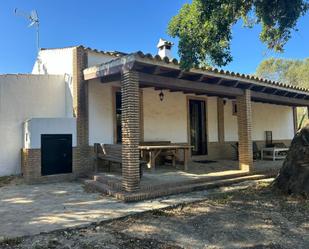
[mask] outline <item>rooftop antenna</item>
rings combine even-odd
[[[16,7],[14,11],[15,15],[21,16],[29,20],[30,21],[30,25],[29,23],[28,28],[32,27],[36,27],[37,39],[37,51],[39,52],[40,47],[39,24],[39,19],[38,14],[36,10],[33,10],[28,14],[24,12],[19,10]]]

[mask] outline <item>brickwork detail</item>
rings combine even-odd
[[[251,96],[251,90],[245,90],[243,95],[237,97],[237,109],[238,127],[239,149],[239,165],[241,170],[253,171],[253,163],[252,140],[252,119]]]
[[[87,52],[81,47],[75,47],[73,53],[73,106],[74,114],[77,120],[77,145],[79,146],[87,144],[88,146],[88,92],[87,81],[84,81],[83,76],[83,69],[87,68]]]
[[[23,176],[27,183],[32,183],[48,181],[59,181],[68,179],[72,179],[79,176],[84,176],[84,169],[83,165],[80,160],[81,160],[82,156],[80,148],[74,146],[73,151],[72,174],[66,174],[46,176],[42,176],[41,171],[41,149],[21,149],[21,167]]]
[[[25,179],[27,181],[41,177],[41,150],[39,149],[22,149],[21,152],[21,168],[23,176]]]
[[[73,105],[74,115],[77,121],[77,144],[78,150],[75,168],[77,174],[82,174],[88,172],[91,168],[91,158],[89,146],[89,133],[88,110],[88,82],[84,80],[83,75],[83,69],[87,68],[88,64],[88,55],[86,50],[82,47],[76,47],[73,51]]]
[[[122,102],[122,185],[125,191],[131,192],[138,190],[140,181],[140,165],[139,167],[140,159],[139,148],[138,148],[140,140],[140,111],[139,84],[138,73],[133,71],[129,71],[122,74],[121,84]]]
[[[220,143],[224,143],[225,138],[224,135],[224,102],[223,98],[219,98],[218,96],[217,101],[217,110],[218,128],[218,142]]]

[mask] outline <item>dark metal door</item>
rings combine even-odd
[[[197,100],[189,100],[190,122],[190,137],[191,145],[193,146],[192,151],[192,155],[203,155],[207,154],[207,149],[206,128],[206,120],[205,101]]]
[[[57,174],[72,173],[72,134],[41,134],[41,167],[42,175],[52,175]]]
[[[122,127],[121,123],[122,107],[122,99],[121,92],[116,92],[116,127],[117,143],[122,143]]]

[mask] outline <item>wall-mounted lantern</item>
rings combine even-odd
[[[162,90],[161,91],[159,94],[160,101],[163,101],[164,99],[164,94]]]

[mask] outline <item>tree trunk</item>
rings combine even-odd
[[[309,124],[308,124],[298,132],[293,139],[291,145],[290,149],[281,169],[279,173],[274,182],[274,186],[275,186],[287,194],[295,194],[304,196],[309,197]]]

